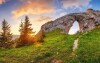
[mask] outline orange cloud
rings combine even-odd
[[[5,2],[5,0],[0,0],[0,4],[6,3]]]
[[[33,26],[33,30],[37,31],[36,32],[37,34],[40,30],[42,25],[46,23],[47,22],[51,21],[53,19],[51,17],[45,16],[39,16],[41,17],[34,18],[30,18],[31,23],[35,23],[31,26]]]
[[[30,14],[35,15],[39,15],[53,13],[55,11],[53,7],[52,5],[51,7],[52,0],[47,0],[49,1],[45,0],[40,0],[42,1],[38,0],[33,0],[35,1],[31,0],[27,0],[29,1],[23,0],[20,1],[24,1],[28,2],[24,4],[24,5],[17,9],[12,11],[12,15],[13,14],[15,18],[17,18],[21,16]]]
[[[50,17],[43,16],[36,18],[32,21],[41,22],[47,22],[52,20],[52,18]]]

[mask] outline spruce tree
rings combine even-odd
[[[21,22],[19,30],[20,34],[20,40],[23,40],[23,29],[24,27],[23,22]]]
[[[12,40],[12,36],[10,28],[10,26],[4,18],[4,21],[2,21],[2,30],[0,40],[1,38],[1,42],[10,42]]]
[[[25,17],[25,22],[21,22],[20,28],[19,32],[20,30],[20,39],[21,43],[25,44],[25,45],[33,43],[33,39],[34,37],[30,35],[36,33],[32,31],[33,29],[31,27],[32,25],[29,20],[28,16]]]

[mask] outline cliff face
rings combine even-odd
[[[42,33],[47,32],[49,32],[55,29],[55,28],[59,28],[63,30],[63,31],[61,32],[68,33],[74,22],[76,21],[80,24],[79,25],[80,30],[78,31],[82,32],[92,30],[94,27],[95,29],[95,26],[100,24],[100,11],[91,9],[87,9],[87,11],[86,12],[78,13],[72,13],[61,17],[53,21],[45,23],[41,28]]]
[[[41,28],[42,31],[45,32],[49,32],[55,29],[55,28],[59,28],[63,30],[63,32],[68,33],[74,22],[77,21],[79,23],[80,31],[81,32],[88,31],[94,28],[95,28],[95,26],[100,24],[100,11],[97,11],[92,9],[88,9],[86,12],[80,13],[72,13],[59,18],[55,20],[44,24]]]

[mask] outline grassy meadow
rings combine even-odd
[[[4,48],[0,48],[0,63],[52,63],[56,62],[61,63],[100,63],[100,28],[97,28],[93,30],[88,32],[80,33],[73,35],[71,35],[60,33],[61,30],[57,29],[51,32],[47,33],[45,33],[45,35],[44,42],[42,43],[35,43],[34,45],[21,47],[19,48],[12,48],[8,49]],[[75,39],[76,39],[79,38],[78,47],[78,49],[73,52],[73,44]]]

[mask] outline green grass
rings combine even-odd
[[[97,28],[89,32],[84,33],[80,38],[79,41],[79,45],[77,50],[76,51],[76,55],[77,55],[73,61],[76,61],[74,62],[77,63],[100,63],[100,28]],[[77,60],[75,60],[75,59],[76,59]]]
[[[57,29],[51,32],[47,33],[45,33],[44,43],[37,43],[33,45],[29,46],[25,46],[20,48],[9,48],[11,49],[0,48],[0,63],[50,63],[54,60],[56,59],[57,61],[61,61],[63,63],[100,63],[100,29],[99,28],[95,29],[89,32],[87,32],[80,34],[81,33],[73,35],[63,34],[59,32],[62,30]],[[79,43],[78,48],[74,53],[72,49],[73,47],[74,40],[76,39],[79,38]]]
[[[57,29],[53,31],[45,34],[44,43],[31,45],[32,46],[26,46],[19,48],[12,48],[10,49],[0,48],[0,63],[40,63],[38,62],[45,63],[51,63],[51,61],[55,59],[60,60],[64,62],[68,61],[70,59],[69,56],[71,55],[72,51],[73,42],[77,36],[74,36],[65,34],[61,34],[59,29]]]

